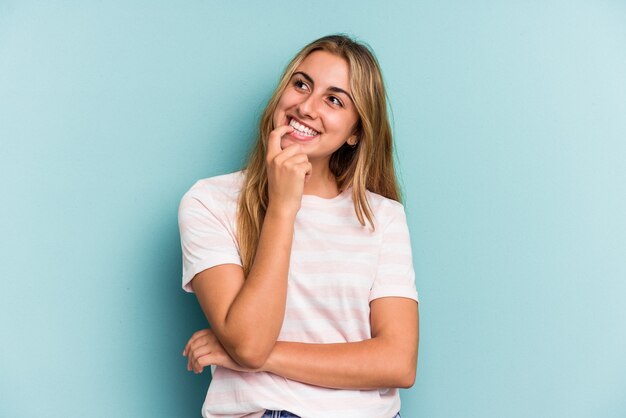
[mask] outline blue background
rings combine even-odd
[[[421,337],[418,376],[414,388],[402,391],[404,417],[626,417],[626,262],[626,3],[619,1],[244,2],[240,1],[4,1],[0,1],[0,232],[0,417],[197,417],[209,382],[207,373],[197,376],[187,373],[181,351],[190,333],[206,325],[194,296],[180,290],[181,261],[176,214],[181,195],[198,179],[239,169],[253,136],[259,115],[287,61],[306,43],[328,33],[347,32],[371,44],[380,60],[387,83],[421,302]]]

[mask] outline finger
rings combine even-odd
[[[284,167],[285,166],[292,166],[303,163],[308,163],[309,161],[307,154],[299,153],[292,156],[291,156],[283,162]]]
[[[193,334],[192,335],[188,341],[184,349],[184,353],[188,352],[189,348],[192,343],[193,342],[204,335],[210,330],[206,329],[203,329],[198,331]]]
[[[192,365],[194,372],[199,373],[203,372],[204,367],[212,365],[216,365],[216,359],[214,354],[212,351],[200,356],[196,359]]]
[[[194,341],[190,346],[188,352],[188,363],[192,364],[198,356],[200,352],[204,352],[205,348],[210,346],[210,341],[206,338],[201,338]]]
[[[294,130],[292,126],[288,125],[284,125],[278,127],[271,132],[268,139],[267,150],[267,157],[270,161],[278,154],[282,151],[281,145],[280,144],[282,136]]]
[[[195,340],[190,346],[188,352],[188,370],[191,370],[197,362],[200,357],[210,354],[221,348],[221,345],[213,333],[211,331],[205,335]]]
[[[188,355],[185,353],[188,353],[189,349],[194,342],[212,332],[211,331],[210,329],[203,329],[194,333],[187,343],[183,352],[185,356],[186,355]]]
[[[194,371],[194,364],[196,360],[197,355],[195,351],[193,350],[191,350],[188,359],[187,370],[190,371]]]
[[[213,353],[207,353],[196,360],[194,364],[194,371],[198,373],[202,373],[204,367],[214,364],[213,356],[210,355]]]
[[[183,351],[183,356],[188,356],[193,352],[194,348],[198,347],[198,346],[206,344],[206,339],[211,337],[207,334],[202,335],[202,334],[193,337],[193,339],[189,340]]]
[[[204,346],[194,352],[194,357],[190,364],[194,371],[197,371],[208,364],[211,360],[210,354],[212,353],[211,347],[207,346]]]
[[[295,164],[295,169],[304,176],[306,180],[306,176],[310,176],[312,172],[312,164],[307,160],[306,162],[302,162]]]
[[[299,144],[291,144],[286,147],[278,154],[273,158],[272,163],[275,165],[280,165],[284,163],[288,159],[298,154],[307,155],[303,153],[303,147]]]

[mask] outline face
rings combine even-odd
[[[310,161],[327,159],[347,141],[351,145],[357,142],[354,132],[358,119],[358,115],[352,99],[352,94],[349,87],[349,66],[345,59],[325,51],[315,51],[307,56],[299,65],[281,96],[273,117],[274,127],[290,124],[295,128],[293,132],[282,137],[281,144],[283,148],[292,143],[301,144]]]

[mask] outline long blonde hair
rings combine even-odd
[[[260,119],[257,141],[251,153],[245,169],[245,178],[239,199],[237,223],[237,236],[244,272],[246,277],[254,260],[264,218],[268,205],[268,184],[266,168],[266,148],[269,135],[273,128],[273,115],[281,97],[293,74],[304,59],[314,51],[323,50],[344,58],[350,67],[350,86],[359,118],[356,131],[358,143],[354,148],[345,144],[331,155],[328,167],[335,176],[340,191],[352,186],[352,196],[356,215],[361,225],[365,226],[365,218],[374,229],[373,215],[366,196],[367,190],[397,201],[401,200],[394,169],[392,136],[387,114],[387,100],[382,76],[377,60],[368,47],[343,35],[331,35],[316,40],[304,47],[287,66]]]

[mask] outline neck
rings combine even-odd
[[[311,161],[312,167],[312,172],[304,186],[304,195],[315,195],[324,198],[332,198],[337,196],[340,192],[337,185],[335,177],[330,170],[328,163],[328,161]]]

